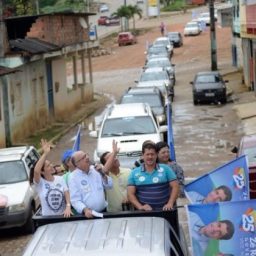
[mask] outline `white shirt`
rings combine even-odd
[[[186,192],[191,203],[196,204],[204,204],[204,202],[203,202],[205,198],[204,196],[203,196],[199,193],[195,191],[190,191]]]
[[[112,179],[107,176],[107,183],[104,182],[100,173],[91,165],[88,174],[78,168],[71,173],[68,180],[68,187],[69,185],[71,203],[72,205],[78,213],[82,213],[85,208],[89,208],[96,211],[101,212],[107,207],[107,203],[105,199],[104,188],[108,189],[112,187]]]
[[[62,215],[65,209],[66,205],[64,192],[68,190],[67,186],[64,180],[61,176],[54,176],[54,180],[52,181],[48,181],[41,177],[39,183],[33,182],[35,183],[35,187],[40,199],[42,211],[42,215],[44,216],[55,215]]]

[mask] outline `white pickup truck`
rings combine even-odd
[[[13,147],[0,149],[0,230],[3,229],[15,227],[23,227],[25,232],[30,233],[34,232],[35,228],[32,218],[39,204],[39,200],[35,191],[29,180],[31,170],[35,165],[39,158],[39,154],[33,146],[23,146],[21,147]]]

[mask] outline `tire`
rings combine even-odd
[[[26,233],[29,234],[33,234],[35,232],[36,228],[34,220],[32,218],[35,213],[35,210],[33,206],[31,206],[29,213],[29,215],[25,224],[24,223],[24,227],[23,227]]]
[[[194,105],[198,105],[198,101],[194,98],[193,99],[193,103]]]

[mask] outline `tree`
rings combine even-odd
[[[135,15],[138,15],[141,20],[142,16],[142,9],[140,8],[136,5],[128,5],[127,7],[129,8],[131,17],[132,17],[133,21],[133,30],[135,30]]]
[[[131,17],[131,11],[129,7],[124,5],[121,6],[117,9],[118,10],[111,15],[116,16],[122,19],[123,18],[128,19],[128,21]],[[121,21],[121,31],[123,31],[123,24]],[[129,22],[128,24],[128,28],[127,29],[126,27],[124,28],[129,30]]]

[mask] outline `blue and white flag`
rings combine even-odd
[[[170,158],[172,161],[176,161],[176,157],[174,145],[173,131],[172,124],[172,109],[169,101],[167,104],[167,123],[168,127],[167,136],[167,142],[169,146],[170,150]]]
[[[195,256],[217,256],[221,255],[238,256],[251,256],[256,255],[256,200],[243,200],[245,201],[226,202],[210,204],[190,205],[186,206],[187,210],[189,231],[193,254]]]
[[[185,185],[185,193],[187,197],[191,203],[200,204],[205,204],[215,202],[226,201],[230,201],[245,200],[249,199],[249,171],[247,158],[244,154],[243,156],[239,157],[198,178],[189,184]]]
[[[73,147],[74,152],[75,151],[79,151],[80,149],[80,144],[81,130],[81,124],[80,126],[79,124],[77,133]]]

